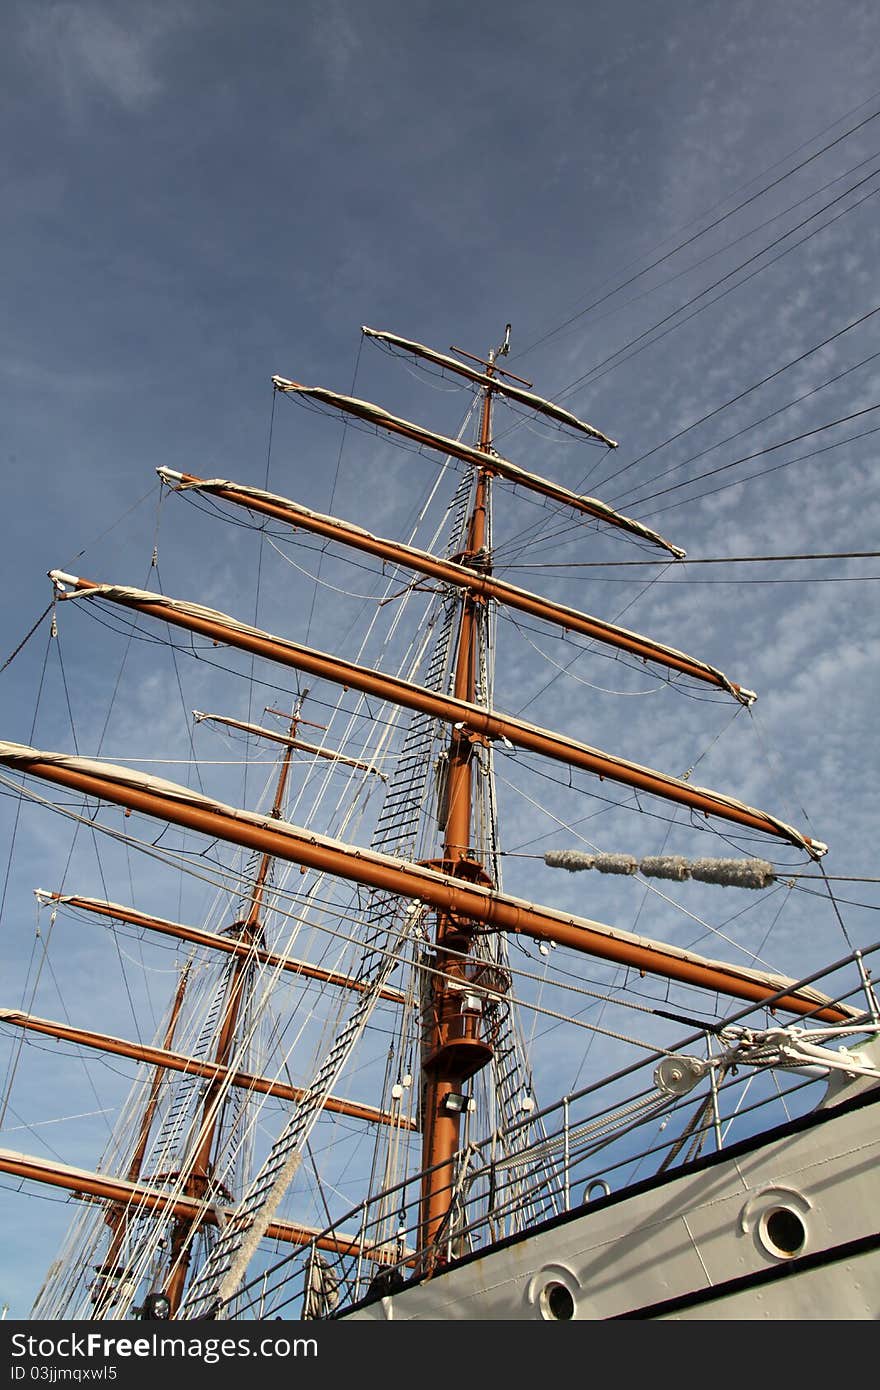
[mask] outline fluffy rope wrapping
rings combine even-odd
[[[549,851],[544,857],[545,863],[551,867],[563,868],[571,872],[575,872],[588,869],[595,869],[601,872],[631,875],[638,871],[638,861],[632,856],[621,854],[589,854],[575,850]]]
[[[646,876],[682,882],[690,879],[726,886],[735,886],[754,889],[764,889],[776,881],[776,873],[771,863],[761,859],[740,860],[713,858],[701,858],[690,861],[681,856],[647,856],[638,861],[634,856],[623,854],[588,853],[576,850],[549,851],[544,857],[544,862],[550,867],[575,872],[593,869],[601,873],[633,875],[639,872]]]

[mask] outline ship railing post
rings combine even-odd
[[[449,1206],[445,1221],[445,1256],[447,1263],[453,1258],[456,1232],[456,1227],[460,1220],[459,1200],[463,1173],[462,1162],[460,1158],[457,1171],[453,1173],[449,1186]]]
[[[362,1278],[369,1202],[365,1202],[363,1206],[358,1246],[358,1255],[355,1273],[354,1288],[355,1302],[359,1296]]]
[[[312,1241],[309,1247],[309,1252],[306,1269],[303,1303],[303,1320],[310,1320],[316,1255],[316,1242]],[[261,1293],[261,1304],[263,1295]]]
[[[497,1240],[499,1227],[495,1212],[499,1202],[499,1196],[497,1162],[497,1153],[499,1133],[498,1129],[494,1128],[490,1137],[487,1171],[488,1190],[486,1206],[487,1226],[492,1240]]]
[[[720,1115],[717,1078],[716,1068],[710,1065],[708,1069],[711,1093],[713,1120],[716,1142],[716,1148],[720,1152],[723,1146],[723,1140]],[[706,1033],[706,1040],[707,1055],[711,1058],[713,1053],[711,1034]]]
[[[864,964],[862,951],[857,949],[854,953],[854,957],[861,979],[867,1002],[868,1010],[875,1025],[880,1021],[880,1008],[871,977]]]
[[[563,1209],[567,1212],[570,1208],[570,1099],[567,1095],[563,1101]]]

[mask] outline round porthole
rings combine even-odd
[[[552,1281],[545,1285],[540,1294],[539,1305],[541,1316],[546,1320],[570,1320],[574,1318],[575,1312],[575,1302],[572,1293],[563,1283]]]
[[[768,1210],[761,1215],[758,1231],[762,1243],[769,1252],[779,1258],[792,1258],[802,1253],[805,1247],[807,1238],[807,1230],[801,1215],[791,1207],[778,1206]]]

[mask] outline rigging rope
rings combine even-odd
[[[880,110],[874,112],[770,183],[766,185],[662,256],[658,258],[600,298],[579,311],[564,322],[530,343],[515,356],[517,360],[583,316],[615,294],[672,257],[678,252],[694,242],[780,184],[880,116]]]

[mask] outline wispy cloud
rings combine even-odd
[[[43,7],[26,11],[21,38],[25,54],[55,86],[69,112],[77,112],[93,98],[111,99],[130,112],[144,110],[162,91],[161,61],[163,50],[170,35],[191,22],[191,12],[186,4],[152,7],[146,12],[135,10],[120,11],[117,7],[60,0]]]
[[[324,66],[328,80],[336,86],[346,82],[357,53],[361,47],[361,41],[356,25],[357,11],[351,11],[337,0],[322,0],[314,9],[315,23],[309,34],[313,50]]]

